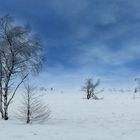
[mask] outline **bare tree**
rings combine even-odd
[[[86,92],[87,96],[87,99],[94,98],[92,99],[98,100],[99,98],[95,95],[98,93],[103,91],[98,91],[97,93],[96,89],[99,85],[100,84],[100,80],[99,79],[94,83],[92,79],[90,78],[86,80],[85,85],[82,89],[82,90]]]
[[[36,88],[32,86],[30,86],[29,83],[26,87],[25,85],[25,90],[24,94],[22,94],[21,106],[18,109],[17,118],[22,121],[25,121],[27,124],[35,122],[40,123],[46,121],[50,116],[50,111],[47,106],[48,105],[45,105],[42,101],[42,95],[38,93],[35,93]]]
[[[140,78],[135,78],[136,83],[137,81],[137,86],[135,88],[133,95],[133,99],[136,99],[136,94],[140,93]]]
[[[15,95],[17,91],[20,86],[28,76],[31,73],[37,73],[40,71],[42,63],[41,48],[41,44],[39,39],[33,35],[29,26],[22,26],[18,25],[14,22],[13,18],[7,15],[7,16],[2,17],[0,20],[0,111],[4,120],[8,120],[8,108]]]

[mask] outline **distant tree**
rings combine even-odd
[[[18,107],[18,111],[16,115],[19,120],[24,121],[28,124],[31,123],[35,122],[37,123],[41,123],[47,120],[48,118],[49,120],[50,115],[50,111],[47,106],[42,100],[42,94],[36,93],[36,88],[32,86],[29,85],[29,83],[26,87],[25,85],[25,90],[24,94],[22,94],[21,102],[21,106]]]
[[[40,87],[40,91],[45,91],[46,93],[47,90],[48,89],[44,87]]]
[[[8,110],[9,106],[15,95],[17,91],[20,86],[28,76],[31,73],[36,73],[36,74],[40,71],[42,64],[41,43],[39,39],[39,38],[32,34],[31,29],[29,26],[21,26],[14,22],[13,18],[7,15],[1,18],[0,19],[0,111],[1,115],[4,120],[8,120]]]
[[[137,85],[134,90],[133,99],[137,98],[136,97],[136,94],[139,93],[140,93],[140,78],[135,78],[135,80],[137,83]]]
[[[87,96],[87,99],[94,98],[92,99],[98,100],[99,98],[95,95],[100,92],[95,91],[97,90],[96,89],[99,85],[100,84],[100,80],[99,79],[95,82],[92,81],[94,80],[90,78],[88,79],[87,79],[83,88],[81,89],[86,92]]]

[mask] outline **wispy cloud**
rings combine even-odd
[[[140,48],[139,44],[129,44],[128,46],[120,48],[117,50],[113,50],[109,48],[107,47],[109,46],[94,46],[94,44],[91,46],[87,46],[89,47],[83,46],[81,55],[77,57],[79,62],[80,63],[82,64],[95,62],[107,64],[112,65],[124,65],[129,62],[136,60],[139,60],[140,58]]]

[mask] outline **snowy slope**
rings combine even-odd
[[[51,119],[47,123],[43,124],[37,124],[27,125],[20,122],[15,119],[12,114],[12,109],[11,112],[11,116],[9,121],[4,121],[0,120],[0,139],[11,140],[140,140],[140,99],[133,100],[132,95],[128,94],[119,95],[111,94],[101,94],[104,96],[104,100],[97,101],[84,99],[82,94],[49,94],[45,99],[46,103],[50,105],[49,106],[52,112]],[[12,107],[15,107],[17,103],[13,103]]]

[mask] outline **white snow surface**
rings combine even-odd
[[[14,116],[14,108],[17,108],[18,103],[16,101],[11,105],[10,110],[10,118],[8,121],[0,120],[0,140],[59,140],[140,140],[140,99],[133,100],[131,94],[105,94],[99,95],[105,98],[102,100],[89,100],[85,99],[83,94],[54,94],[52,93],[43,98],[48,105],[51,110],[51,115],[50,119],[46,122],[42,124],[32,124],[28,125],[24,123],[17,120]]]

